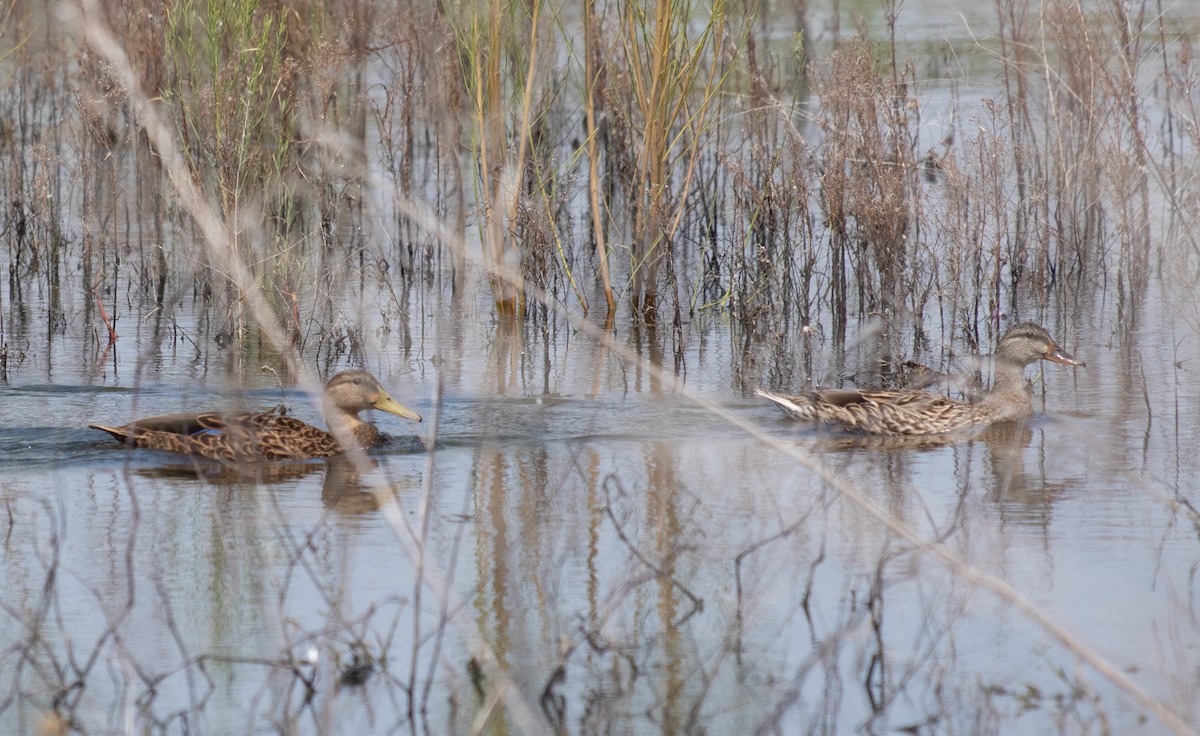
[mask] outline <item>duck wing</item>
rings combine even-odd
[[[145,418],[117,427],[93,424],[88,427],[106,432],[121,442],[135,447],[172,452],[231,462],[317,458],[340,453],[341,448],[331,434],[298,420],[275,413],[205,413],[165,415]]]
[[[938,434],[964,428],[974,423],[977,411],[975,407],[937,394],[913,390],[891,391],[829,390],[794,396],[777,394],[759,389],[757,394],[774,402],[790,415],[801,420],[836,425],[852,430],[874,434],[905,435],[919,435]]]

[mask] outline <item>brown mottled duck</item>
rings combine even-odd
[[[1086,366],[1085,362],[1075,358],[1058,346],[1046,330],[1036,323],[1024,322],[1013,325],[1000,340],[994,358],[995,363],[993,389],[979,403],[965,403],[940,395],[916,390],[874,391],[852,390],[824,390],[796,396],[786,396],[759,389],[755,393],[776,403],[789,415],[802,420],[819,422],[865,433],[887,435],[927,435],[947,433],[1030,416],[1033,412],[1032,403],[1024,385],[1024,367],[1036,361],[1045,360],[1071,366]]]
[[[420,415],[394,400],[373,375],[361,370],[349,370],[334,375],[325,387],[323,403],[325,417],[330,429],[329,433],[291,417],[276,413],[225,413],[215,412],[169,415],[146,418],[118,427],[90,423],[89,427],[106,432],[124,444],[135,447],[173,452],[231,462],[246,462],[307,459],[332,456],[344,452],[348,445],[364,450],[375,448],[385,441],[384,435],[372,424],[358,417],[361,410],[376,409],[420,422]]]

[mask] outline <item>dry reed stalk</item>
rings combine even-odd
[[[650,30],[654,37],[648,50],[642,48],[640,33],[645,31],[633,21],[636,11],[631,10],[624,12],[626,36],[625,47],[633,62],[629,65],[636,100],[640,107],[640,118],[643,124],[641,146],[638,154],[633,229],[634,308],[645,319],[653,321],[657,308],[657,271],[662,255],[658,249],[670,247],[662,239],[661,226],[655,227],[664,215],[666,190],[665,186],[669,128],[667,94],[669,63],[674,61],[670,56],[674,30],[672,20],[675,0],[657,0],[653,24]],[[648,52],[650,60],[643,59],[642,52]]]
[[[585,45],[585,93],[584,104],[586,124],[586,140],[588,163],[588,190],[591,209],[592,231],[598,264],[598,271],[610,318],[614,315],[615,303],[609,270],[608,254],[601,202],[601,183],[599,179],[599,159],[597,151],[596,96],[601,77],[596,62],[597,53],[596,0],[588,0],[583,16]]]
[[[701,11],[684,0],[657,0],[652,20],[643,14],[643,10],[629,2],[621,8],[622,40],[634,107],[625,114],[636,130],[636,163],[629,189],[633,215],[631,257],[632,305],[635,313],[648,322],[657,320],[660,265],[666,264],[673,273],[673,240],[689,202],[689,191],[700,152],[701,132],[707,127],[711,103],[720,90],[720,65],[715,56],[723,41],[726,14],[725,3],[719,2],[704,10],[709,14],[697,39],[689,33],[694,14]],[[708,75],[696,108],[691,107],[692,87],[706,70]],[[686,161],[679,191],[674,191],[671,181],[680,160]],[[676,298],[676,321],[678,325],[680,304]]]
[[[525,150],[530,97],[537,43],[538,3],[534,3],[530,36],[530,77],[526,81],[522,118],[524,122],[518,130],[519,150],[516,163],[508,161],[508,133],[505,123],[503,58],[507,31],[502,22],[506,15],[502,0],[491,0],[487,7],[486,35],[481,37],[477,28],[471,28],[475,52],[483,55],[483,63],[474,63],[474,115],[479,137],[478,151],[484,212],[484,246],[497,312],[518,318],[524,311],[524,296],[520,271],[503,268],[505,264],[519,253],[518,246],[509,245],[512,235],[510,228],[515,219],[520,190],[521,164]],[[506,273],[513,273],[518,279],[512,282],[502,277]]]

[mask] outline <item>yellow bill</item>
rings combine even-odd
[[[422,418],[418,413],[394,400],[390,395],[385,392],[379,395],[372,405],[377,409],[383,411],[405,418],[413,420],[417,422],[421,422]]]

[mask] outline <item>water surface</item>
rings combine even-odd
[[[1163,722],[1017,605],[972,582],[975,571],[998,580],[1194,727],[1200,668],[1196,589],[1200,318],[1188,269],[1161,267],[1133,294],[1103,274],[1045,291],[1007,289],[986,338],[1018,318],[1039,320],[1088,367],[1030,366],[1036,416],[956,442],[874,441],[796,424],[753,394],[754,387],[848,386],[880,379],[882,359],[911,358],[968,374],[980,368],[950,313],[853,315],[845,345],[834,339],[827,314],[782,350],[794,364],[779,365],[767,342],[718,308],[689,310],[679,324],[641,325],[624,311],[607,327],[593,312],[590,331],[552,308],[516,323],[495,316],[488,282],[477,267],[453,289],[446,278],[401,281],[388,225],[338,232],[363,248],[326,290],[299,305],[306,326],[297,351],[305,371],[324,379],[347,367],[365,367],[427,420],[418,426],[384,414],[374,418],[398,440],[360,468],[343,459],[247,470],[122,448],[86,424],[193,410],[287,407],[297,417],[323,426],[319,405],[252,325],[241,331],[184,271],[160,307],[127,275],[147,262],[130,253],[114,296],[115,344],[99,332],[79,260],[71,257],[62,291],[34,288],[16,267],[0,293],[6,361],[0,391],[0,683],[0,730],[31,733],[53,709],[76,714],[88,732],[488,732],[755,733],[1157,733]],[[967,3],[954,19],[935,3],[904,3],[898,37],[916,49],[950,46],[964,80],[928,79],[921,88],[922,140],[941,141],[951,123],[977,112],[1002,88],[988,53],[991,4]],[[167,252],[182,259],[196,241],[168,228]],[[813,11],[813,44],[829,43],[830,13]],[[887,27],[873,6],[865,21],[878,38]],[[917,535],[918,543],[879,522],[879,514]],[[952,569],[929,550],[942,550],[968,569]]]

